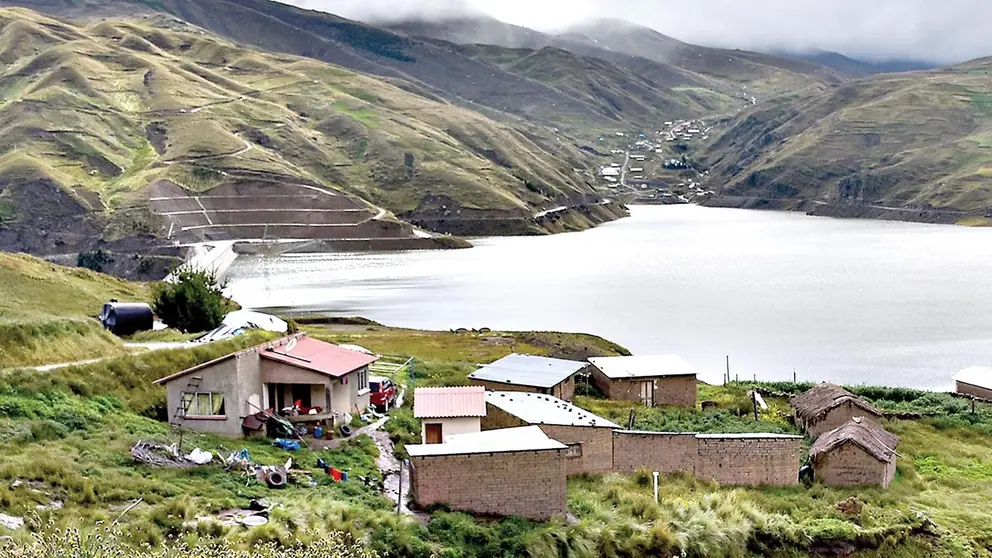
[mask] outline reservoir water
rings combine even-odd
[[[802,380],[891,385],[935,389],[951,389],[950,376],[961,367],[992,364],[992,230],[877,221],[816,218],[794,213],[702,208],[697,206],[634,206],[630,217],[586,232],[542,237],[481,239],[469,250],[362,254],[348,253],[239,258],[230,270],[229,293],[245,307],[366,317],[389,325],[431,329],[476,328],[589,332],[614,340],[636,353],[677,353],[693,364],[704,378],[721,378],[729,354],[732,376],[765,380],[798,378]]]

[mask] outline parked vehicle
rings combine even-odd
[[[394,403],[398,394],[396,387],[390,379],[382,376],[372,376],[369,378],[370,400],[370,404],[380,411],[388,410]]]

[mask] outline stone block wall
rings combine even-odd
[[[587,473],[607,473],[613,471],[613,429],[605,428],[552,425],[538,425],[544,433],[551,438],[569,446],[578,445],[578,450],[582,455],[573,456],[566,452],[566,475],[571,476]]]
[[[695,474],[699,479],[712,480],[724,485],[756,485],[789,486],[798,484],[798,476],[802,439],[798,437],[768,437],[724,435],[698,435],[698,453]]]
[[[541,521],[566,512],[566,466],[562,450],[535,451],[442,456],[411,457],[413,494],[415,500],[421,507],[444,503],[454,509],[485,515],[504,516],[518,516]]]
[[[664,473],[690,473],[704,480],[712,480],[724,485],[764,485],[785,486],[797,484],[802,437],[747,435],[713,435],[616,431],[614,435],[614,471],[628,473],[643,469]]]
[[[631,473],[641,469],[647,469],[664,474],[683,473],[694,474],[696,465],[696,457],[698,452],[696,435],[692,433],[668,433],[621,431],[614,431],[613,436],[613,451],[614,471],[621,473]]]

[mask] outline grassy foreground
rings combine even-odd
[[[0,544],[0,556],[45,556],[83,549],[81,556],[147,556],[360,556],[366,550],[382,556],[572,556],[577,557],[853,555],[871,557],[988,556],[992,540],[992,466],[992,410],[944,395],[902,389],[855,388],[885,411],[919,418],[887,421],[886,427],[901,437],[898,475],[890,489],[728,488],[678,475],[664,478],[659,504],[652,500],[650,474],[589,476],[569,480],[569,511],[575,519],[538,523],[520,519],[484,520],[439,508],[424,521],[397,513],[381,494],[376,443],[365,435],[328,450],[286,453],[263,440],[240,441],[186,432],[183,448],[199,447],[222,455],[245,448],[259,464],[280,464],[290,457],[311,476],[276,492],[216,464],[190,469],[153,468],[135,463],[128,450],[137,439],[176,443],[179,435],[163,422],[168,415],[164,392],[152,380],[265,339],[260,335],[195,348],[123,355],[93,364],[40,373],[24,369],[0,375],[0,513],[25,518],[27,527],[0,533],[13,538]],[[571,358],[626,353],[623,348],[596,337],[574,334],[473,331],[424,332],[356,322],[351,324],[303,324],[316,338],[362,345],[382,354],[413,356],[415,385],[463,384],[474,366],[516,352]],[[796,432],[788,420],[787,397],[809,386],[788,384],[762,384],[770,406],[755,422],[746,396],[751,384],[700,387],[700,400],[714,402],[705,412],[635,407],[635,428],[647,430],[725,432]],[[81,271],[72,273],[25,258],[24,272],[15,272],[9,307],[28,319],[85,316],[90,305],[114,293],[140,297],[144,288]],[[276,506],[267,525],[252,528],[220,522],[219,511],[246,507],[251,499],[262,497]],[[408,405],[395,411],[385,428],[399,445],[418,440],[420,427]],[[581,385],[577,404],[624,424],[632,404],[605,401]],[[27,271],[44,272],[35,282],[90,294],[65,302],[34,302],[38,292]],[[333,483],[315,467],[318,458],[350,473],[349,483]]]

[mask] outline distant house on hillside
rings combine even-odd
[[[288,417],[291,422],[310,422],[327,421],[337,425],[346,413],[359,413],[369,406],[368,368],[378,357],[347,349],[299,334],[234,353],[160,379],[154,383],[166,386],[170,423],[194,430],[229,436],[242,436],[246,429],[255,430],[259,424],[251,424],[256,414],[264,410],[296,409],[300,416]]]
[[[896,471],[896,465],[898,438],[884,429],[873,421],[860,417],[855,417],[843,425],[820,436],[810,448],[809,455],[813,462],[814,476],[828,486],[858,486],[875,485],[887,488],[892,481]]]
[[[610,399],[640,402],[649,407],[669,405],[695,408],[697,396],[696,372],[687,362],[677,355],[644,355],[642,356],[610,357],[595,357],[588,360],[593,365],[592,378],[597,387]]]
[[[796,424],[814,438],[824,433],[840,427],[855,417],[864,417],[869,420],[878,421],[882,418],[881,412],[867,402],[835,384],[821,383],[791,400],[789,404],[793,407]]]
[[[479,432],[481,428],[481,420],[486,414],[485,389],[480,386],[468,386],[464,387],[452,387],[416,388],[414,395],[414,417],[421,420],[422,428],[422,444],[438,444],[443,442],[447,436]]]
[[[967,395],[984,399],[992,400],[992,368],[980,366],[975,366],[963,369],[954,375],[953,379],[956,383],[956,392],[960,394]]]
[[[530,355],[512,354],[480,368],[468,376],[472,384],[491,390],[517,391],[547,394],[569,402],[573,398],[575,386],[575,375],[584,370],[589,366],[586,362],[575,361]]]
[[[483,430],[529,426],[537,426],[550,437],[569,446],[565,453],[567,475],[610,472],[613,467],[613,430],[620,428],[617,424],[557,398],[547,395],[506,391],[490,391],[485,393],[486,414],[482,421]]]

